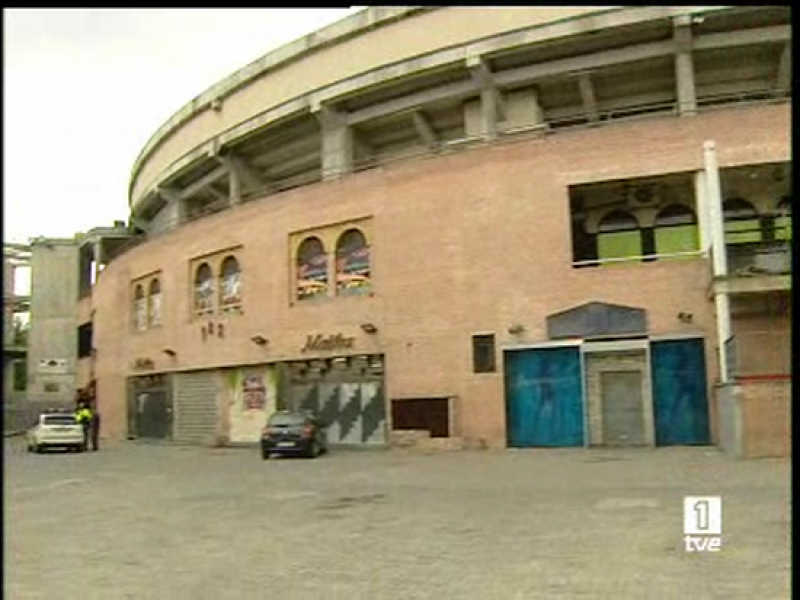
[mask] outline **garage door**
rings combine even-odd
[[[219,417],[217,405],[217,398],[219,379],[218,371],[200,371],[198,372],[177,374],[175,380],[175,408],[174,439],[180,442],[205,445],[210,445],[215,442],[218,429]]]
[[[651,344],[651,354],[656,440],[657,445],[675,445],[706,444],[710,443],[709,419],[709,410],[706,389],[706,371],[703,339],[687,339],[689,340],[655,341]]]
[[[513,447],[549,447],[580,446],[584,444],[584,417],[580,354],[578,347],[556,348],[507,351],[505,355],[505,364],[508,446]]]

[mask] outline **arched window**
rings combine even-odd
[[[761,223],[755,207],[747,200],[740,198],[732,198],[724,201],[723,206],[725,237],[726,244],[739,244],[757,242],[762,241]]]
[[[638,221],[631,213],[620,210],[615,210],[604,216],[598,226],[598,257],[601,261],[607,259],[642,256],[642,239]]]
[[[668,254],[697,251],[699,247],[699,234],[695,216],[692,210],[685,205],[677,204],[670,204],[661,210],[655,218],[655,242],[657,254]]]
[[[371,288],[370,251],[362,232],[357,229],[349,229],[342,234],[337,242],[336,255],[336,270],[337,294],[344,295],[370,294]]]
[[[145,296],[144,289],[141,284],[137,284],[135,290],[134,299],[135,326],[137,331],[144,331],[147,327],[147,300]]]
[[[327,256],[322,242],[316,237],[309,237],[303,241],[298,249],[296,265],[296,299],[305,300],[317,297],[326,297],[328,292],[328,279]]]
[[[203,263],[196,270],[194,283],[195,287],[194,309],[197,314],[204,314],[213,312],[214,308],[214,279],[212,269],[207,263]]]
[[[234,256],[227,256],[222,264],[220,276],[220,306],[223,311],[234,311],[240,309],[241,305],[241,295],[240,290],[241,274],[238,262]]]
[[[149,325],[153,327],[161,325],[161,293],[159,280],[156,278],[150,281],[148,294],[149,300],[148,304],[149,314]]]
[[[791,207],[791,201],[789,196],[783,196],[776,206],[777,212],[774,222],[775,239],[780,240],[791,240],[792,236]]]

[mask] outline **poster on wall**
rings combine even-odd
[[[268,415],[275,411],[277,394],[276,373],[274,367],[266,366],[260,367],[234,368],[229,371],[228,390],[229,404],[228,417],[230,442],[241,442],[251,443],[259,440]]]
[[[243,378],[242,385],[243,410],[264,410],[266,403],[266,387],[263,376],[259,375],[248,375]]]

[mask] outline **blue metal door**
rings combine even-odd
[[[706,384],[706,373],[703,339],[690,339],[653,342],[651,346],[651,357],[656,441],[657,445],[675,445],[710,444],[709,417]]]
[[[507,351],[505,357],[506,399],[508,443],[509,447],[553,447],[580,446],[584,444],[584,418],[582,381],[579,349],[575,347]]]

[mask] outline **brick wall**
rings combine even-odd
[[[750,458],[765,457],[788,457],[791,453],[791,381],[768,381],[766,382],[749,382],[740,384],[740,397],[743,426],[743,455]]]

